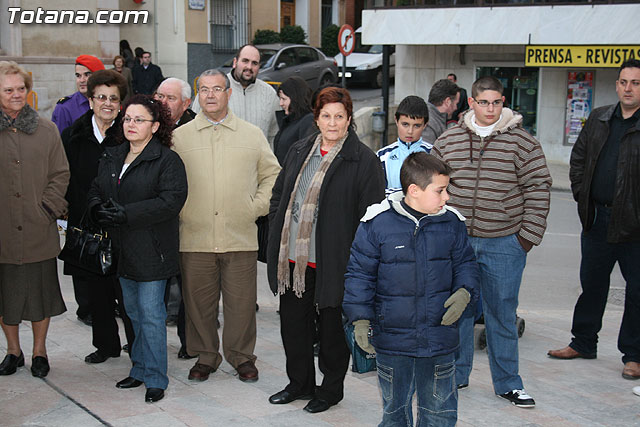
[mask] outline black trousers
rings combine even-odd
[[[72,280],[74,292],[74,296],[78,306],[76,313],[77,316],[83,318],[87,317],[90,313],[90,284],[91,283],[79,276],[73,275]]]
[[[611,209],[603,206],[596,206],[596,216],[592,228],[587,232],[582,231],[581,240],[582,259],[580,269],[580,277],[582,289],[574,310],[572,332],[574,337],[570,346],[580,353],[596,356],[597,352],[598,333],[601,329],[610,286],[610,276],[617,261],[626,283],[624,311],[618,338],[618,348],[623,355],[622,362],[640,362],[640,335],[639,331],[640,317],[640,242],[607,243],[607,231],[611,218]]]
[[[88,274],[87,276],[73,276],[73,282],[79,282],[89,290],[89,308],[93,319],[92,326],[92,343],[99,353],[111,356],[120,355],[121,344],[118,332],[118,326],[115,316],[116,299],[124,324],[126,337],[130,349],[133,343],[134,335],[132,324],[125,311],[120,284],[116,275],[104,276]]]
[[[329,307],[320,309],[317,317],[314,303],[315,287],[315,269],[307,267],[305,275],[305,291],[299,299],[290,288],[280,298],[281,333],[286,357],[286,370],[290,382],[284,389],[293,394],[311,394],[315,392],[316,397],[325,400],[331,404],[335,404],[342,400],[344,393],[344,379],[348,369],[350,354],[346,341],[342,323],[342,307]],[[316,388],[313,345],[316,332],[316,320],[320,344],[319,367],[324,376],[321,385]]]
[[[172,293],[173,280],[168,281],[165,293],[165,303],[168,313],[170,305],[177,304],[179,305],[177,316],[177,333],[182,347],[186,347],[185,311],[184,303],[182,297],[182,279],[180,274],[175,277],[178,287],[178,294]]]

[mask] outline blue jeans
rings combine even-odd
[[[626,288],[624,312],[618,338],[618,348],[623,354],[622,362],[640,362],[640,335],[637,330],[640,322],[640,242],[608,243],[606,239],[612,209],[597,205],[595,220],[590,230],[582,233],[581,242],[582,258],[580,268],[580,276],[582,291],[574,310],[572,332],[574,336],[570,346],[580,353],[596,356],[597,350],[598,333],[602,326],[602,318],[604,313],[610,286],[610,275],[617,261],[626,283]]]
[[[138,282],[120,277],[125,309],[131,320],[135,335],[133,346],[130,350],[130,356],[133,364],[129,376],[145,383],[146,388],[155,388],[166,389],[168,385],[167,362],[166,310],[164,302],[165,289],[167,281],[163,280],[144,282]]]
[[[519,372],[518,337],[516,322],[516,311],[518,304],[518,296],[523,272],[526,262],[526,253],[520,244],[516,235],[492,238],[469,237],[470,244],[474,250],[481,274],[481,289],[487,341],[487,350],[495,394],[503,394],[516,389],[523,389],[523,384]],[[473,328],[474,324],[473,310],[469,307],[458,322],[460,345],[456,364],[461,366],[456,370],[456,384],[468,384],[472,365],[474,342]]]
[[[413,426],[412,403],[413,394],[417,393],[417,421],[416,426],[455,426],[457,419],[458,396],[455,381],[454,353],[429,358],[392,355],[377,353],[376,357],[378,376],[383,402],[383,418],[380,427],[391,426]]]

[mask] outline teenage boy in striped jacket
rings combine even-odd
[[[477,79],[472,86],[472,96],[468,100],[471,109],[464,115],[461,123],[443,133],[435,143],[431,153],[449,164],[454,170],[449,188],[450,199],[448,203],[466,217],[466,226],[481,272],[481,289],[486,330],[489,361],[495,393],[519,407],[535,407],[534,399],[525,392],[519,369],[516,317],[519,290],[528,251],[535,245],[540,244],[546,227],[546,219],[549,211],[551,179],[544,154],[539,142],[522,127],[522,115],[504,107],[503,87],[498,79],[488,76]],[[467,387],[473,359],[473,310],[468,308],[459,322],[460,348],[456,363],[456,382],[459,388]]]

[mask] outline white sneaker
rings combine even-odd
[[[501,397],[509,401],[518,407],[526,408],[530,408],[535,407],[535,402],[533,398],[526,393],[523,389],[519,390],[516,389],[504,394],[498,395]]]
[[[633,393],[639,396],[640,396],[640,386],[637,386],[633,388]]]

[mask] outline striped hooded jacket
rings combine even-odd
[[[490,135],[483,138],[476,133],[472,123],[473,111],[468,111],[460,124],[444,132],[434,145],[431,154],[443,160],[454,169],[449,187],[450,199],[447,203],[466,217],[467,230],[470,236],[492,238],[516,234],[535,245],[540,244],[545,231],[550,202],[550,189],[552,181],[543,151],[538,141],[522,128],[522,116],[507,108],[503,108],[501,117]]]

